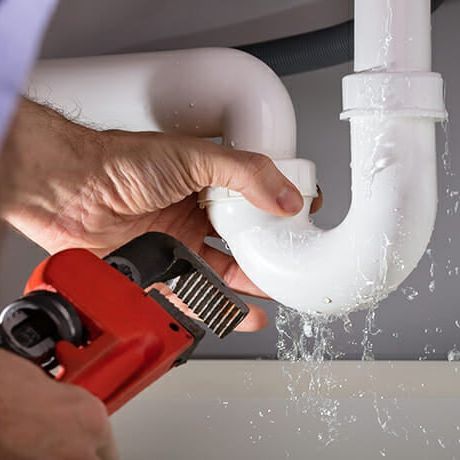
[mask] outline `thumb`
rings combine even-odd
[[[224,187],[240,193],[257,207],[275,215],[285,216],[299,213],[303,206],[303,198],[297,189],[278,169],[270,158],[262,154],[230,149],[202,140],[202,146],[198,152],[199,158],[197,162],[198,168],[194,168],[196,173],[200,176],[197,181],[202,187],[211,186]]]

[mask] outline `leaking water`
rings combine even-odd
[[[452,362],[453,361],[460,361],[460,351],[458,350],[456,345],[454,345],[454,348],[449,351],[447,357],[448,361]]]
[[[351,334],[353,330],[353,325],[348,314],[341,318],[312,315],[297,312],[285,307],[279,307],[276,325],[278,332],[278,360],[301,361],[305,363],[303,370],[293,374],[287,366],[283,370],[291,397],[301,409],[310,415],[317,417],[324,429],[318,436],[318,440],[327,445],[340,438],[340,428],[345,423],[356,423],[356,415],[342,414],[338,402],[332,395],[334,389],[343,385],[331,371],[330,361],[342,357],[341,352],[334,347],[333,321],[342,321],[344,333]],[[373,394],[373,404],[377,421],[382,431],[389,435],[407,440],[421,433],[424,437],[423,441],[428,447],[435,444],[442,449],[446,449],[446,442],[434,429],[430,430],[414,421],[404,417],[400,408],[398,399],[386,400],[377,393]],[[383,236],[379,278],[374,281],[373,298],[368,299],[368,308],[362,329],[362,361],[373,361],[375,352],[373,338],[383,332],[376,325],[376,315],[379,302],[387,295],[383,292],[379,296],[379,287],[385,284],[389,260],[404,271],[404,261]],[[376,147],[364,168],[363,175],[368,181],[368,199],[372,194],[372,189],[377,175],[393,164],[391,153],[392,145],[386,145],[382,137],[376,137],[375,142]],[[444,152],[442,158],[444,173],[449,183],[443,201],[447,207],[446,214],[450,219],[458,215],[460,208],[460,192],[454,187],[452,178],[456,175],[452,172],[447,135],[447,122],[443,126],[446,139]],[[444,264],[435,258],[433,249],[429,248],[425,253],[429,264],[427,290],[430,294],[434,294],[437,287],[435,278],[443,265],[448,276],[458,276],[460,272],[459,264],[451,258]],[[415,302],[421,291],[420,287],[405,286],[400,290],[408,302]],[[425,344],[420,360],[434,359],[437,352],[435,342]],[[460,352],[455,345],[446,356],[448,361],[460,361]],[[427,335],[434,336],[443,334],[443,329],[438,326],[424,329]],[[391,337],[400,340],[400,332],[393,332]],[[379,454],[384,458],[387,454],[386,449],[379,449]],[[450,234],[446,240],[450,246],[454,239]],[[395,419],[404,419],[406,423],[394,423]],[[387,51],[391,44],[390,38],[385,44]],[[456,328],[460,328],[460,318],[455,323]],[[363,389],[362,395],[366,394],[370,389]],[[400,213],[400,209],[395,209],[395,213]],[[402,386],[402,391],[408,390]],[[421,388],[425,388],[422,381]]]
[[[348,421],[339,418],[339,408],[340,404],[335,398],[328,396],[333,390],[341,385],[333,376],[327,362],[340,357],[341,353],[333,348],[334,336],[330,323],[332,318],[304,313],[285,307],[280,306],[278,312],[276,323],[278,334],[278,359],[291,362],[304,362],[305,364],[298,373],[290,370],[289,366],[283,366],[283,371],[286,381],[291,403],[294,403],[294,410],[315,418],[321,422],[321,429],[317,434],[317,438],[320,443],[327,445],[336,440],[339,434],[339,427]],[[298,427],[299,433],[302,427]]]

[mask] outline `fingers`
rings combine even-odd
[[[243,332],[255,332],[260,330],[266,327],[268,323],[268,316],[264,309],[260,307],[253,304],[248,304],[249,309],[249,313],[246,317],[237,327],[234,331]]]
[[[238,292],[248,295],[267,298],[267,295],[256,286],[244,273],[237,264],[233,257],[228,255],[208,246],[204,245],[200,251],[200,255],[223,279],[228,286]]]
[[[123,203],[128,202],[130,208],[143,211],[152,210],[152,202],[159,210],[180,201],[193,192],[197,192],[208,186],[224,187],[243,194],[249,201],[257,207],[275,215],[285,216],[297,214],[303,208],[303,199],[299,191],[278,169],[270,158],[262,154],[230,149],[206,140],[191,137],[175,136],[156,133],[139,133],[132,137],[114,132],[105,132],[103,139],[106,151],[111,152],[105,171],[109,176],[114,188],[121,196]],[[124,139],[122,153],[115,162],[113,153],[120,150],[120,136]]]
[[[226,148],[206,141],[200,140],[197,149],[191,157],[197,166],[194,170],[198,176],[197,181],[202,187],[211,186],[222,186],[241,193],[253,204],[261,209],[276,215],[292,215],[298,213],[303,208],[303,198],[297,189],[276,167],[270,158],[265,155]]]
[[[321,209],[323,205],[323,194],[321,189],[318,185],[317,187],[318,191],[318,197],[313,200],[311,207],[310,213],[315,213]]]

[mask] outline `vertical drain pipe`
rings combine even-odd
[[[266,293],[283,304],[308,312],[336,313],[362,307],[380,300],[396,289],[415,268],[425,251],[433,230],[437,205],[435,123],[445,118],[442,77],[431,71],[431,51],[430,0],[355,0],[355,73],[343,80],[344,110],[340,118],[350,121],[352,162],[352,202],[348,215],[339,226],[329,231],[323,231],[306,222],[304,213],[296,218],[275,219],[255,210],[245,203],[211,202],[208,208],[213,225],[227,241],[237,261],[249,277]]]
[[[429,72],[431,68],[431,0],[355,0],[355,55],[354,68],[355,72],[373,71],[386,72]]]

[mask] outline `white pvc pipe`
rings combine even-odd
[[[41,61],[33,73],[28,93],[34,99],[60,107],[69,115],[79,121],[102,129],[115,128],[137,131],[158,130],[201,137],[223,137],[224,144],[245,150],[261,152],[277,158],[294,158],[296,149],[296,132],[295,115],[291,100],[283,84],[269,68],[251,56],[235,50],[219,48],[205,48],[193,50]]]
[[[227,145],[268,154],[283,161],[278,165],[298,186],[306,176],[304,211],[292,218],[275,217],[256,209],[238,194],[210,191],[205,198],[211,222],[222,237],[226,239],[237,261],[249,277],[264,291],[279,302],[304,311],[338,312],[351,309],[382,298],[397,287],[415,267],[425,251],[433,228],[436,211],[436,183],[434,123],[445,115],[441,77],[428,72],[430,39],[426,24],[429,19],[428,0],[357,0],[356,25],[357,69],[373,69],[349,76],[344,81],[344,118],[351,120],[352,158],[352,204],[348,215],[342,224],[330,231],[322,231],[309,222],[314,165],[292,158],[295,150],[295,121],[291,101],[282,84],[266,66],[253,58],[233,50],[209,49],[141,55],[92,58],[55,61],[42,64],[37,70],[31,83],[31,93],[67,109],[77,106],[81,109],[80,119],[88,120],[102,127],[141,130],[157,129],[201,136],[222,136]],[[384,60],[376,59],[387,29],[382,29],[382,14],[389,25],[393,42]],[[414,16],[417,20],[417,34],[410,25]]]
[[[397,71],[402,72],[421,71],[428,72],[431,68],[431,21],[430,14],[431,0],[355,0],[355,60],[354,67],[356,72],[369,71]]]
[[[327,312],[343,311],[378,301],[396,288],[413,270],[424,253],[433,229],[437,204],[434,123],[445,116],[443,100],[442,79],[436,74],[429,73],[431,59],[430,36],[430,9],[428,0],[356,0],[356,70],[361,72],[344,79],[344,118],[351,121],[352,179],[352,205],[344,222],[333,230],[325,232],[307,223],[310,200],[300,215],[293,219],[281,220],[255,210],[249,204],[216,202],[209,207],[212,223],[227,241],[237,260],[251,279],[268,294],[282,303],[301,310]]]
[[[426,119],[400,119],[384,116],[380,117],[361,117],[352,120],[352,202],[350,210],[344,222],[336,228],[325,232],[308,223],[309,200],[301,214],[292,219],[279,219],[257,210],[247,202],[215,202],[209,208],[211,220],[218,232],[227,242],[240,265],[254,282],[279,302],[301,310],[332,312],[351,309],[380,299],[396,288],[413,270],[424,253],[433,228],[436,212],[436,172],[434,122]]]
[[[334,313],[376,302],[398,287],[416,266],[427,246],[434,226],[437,200],[434,123],[445,116],[442,81],[439,75],[429,73],[431,60],[430,21],[430,0],[357,0],[355,17],[356,69],[359,73],[344,79],[344,119],[350,119],[352,147],[352,204],[346,219],[335,229],[324,232],[307,221],[311,200],[307,200],[303,212],[292,219],[278,219],[256,210],[248,203],[213,202],[209,207],[211,221],[220,234],[225,238],[238,262],[251,279],[269,295],[282,303],[301,310]]]

